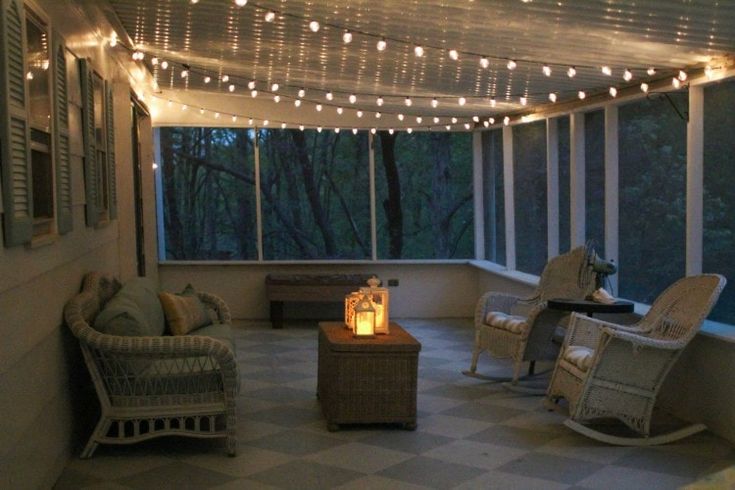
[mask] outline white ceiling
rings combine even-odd
[[[468,0],[257,0],[240,7],[232,0],[201,0],[194,5],[188,0],[106,0],[127,34],[146,54],[145,62],[156,75],[160,89],[169,94],[171,89],[204,90],[229,94],[228,85],[235,84],[233,95],[250,100],[249,79],[257,80],[259,103],[272,102],[271,83],[278,82],[281,105],[292,107],[299,88],[307,88],[302,111],[313,110],[317,102],[336,115],[337,105],[353,114],[357,108],[395,118],[395,114],[434,116],[489,116],[522,109],[520,97],[528,97],[528,107],[548,103],[549,92],[557,92],[559,101],[576,99],[579,89],[591,94],[606,93],[611,85],[620,88],[650,79],[669,78],[679,70],[718,64],[735,50],[735,0],[500,0],[496,1]],[[150,64],[154,55],[176,67],[163,70]],[[181,63],[192,66],[188,80],[180,77]],[[382,53],[375,48],[380,37],[386,37],[387,47]],[[354,32],[351,44],[342,42],[345,29]],[[308,26],[313,19],[320,23],[319,32],[312,32]],[[265,15],[270,9],[276,13],[274,22],[266,22]],[[622,80],[626,67],[634,73],[631,81]],[[414,46],[424,46],[424,56],[415,57]],[[459,60],[450,59],[449,49],[459,50]],[[565,72],[573,65],[578,74],[570,79]],[[544,63],[551,67],[551,77],[541,73]],[[510,59],[518,62],[515,71],[505,67]],[[377,107],[376,96],[383,95],[386,105]],[[489,66],[483,69],[479,58],[488,56]],[[601,66],[610,66],[613,75],[602,74]],[[411,108],[404,105],[406,95],[413,97]],[[430,106],[433,96],[439,97],[439,107]],[[332,102],[325,99],[327,90],[335,93]],[[358,97],[354,105],[347,98],[352,92]],[[651,77],[645,71],[651,66],[658,71]],[[203,84],[204,75],[212,76],[212,83]],[[468,99],[465,106],[458,105],[459,96]],[[229,75],[230,82],[218,81],[222,75]],[[496,98],[497,106],[491,107],[491,97]]]

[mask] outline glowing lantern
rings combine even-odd
[[[373,276],[367,282],[370,287],[369,290],[375,311],[375,334],[389,334],[389,294],[388,289],[379,287],[381,282],[377,277]]]
[[[363,294],[355,307],[355,324],[354,335],[357,337],[370,337],[374,336],[375,330],[375,319],[376,313],[372,302],[367,294]]]

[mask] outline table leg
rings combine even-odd
[[[277,329],[283,328],[284,306],[284,302],[280,301],[270,301],[270,317],[272,325],[272,328]]]

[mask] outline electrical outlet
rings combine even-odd
[[[388,279],[388,287],[398,287],[399,285],[399,280],[397,279]]]

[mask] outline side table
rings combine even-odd
[[[632,313],[634,310],[634,303],[622,300],[617,300],[613,303],[608,304],[595,302],[590,300],[584,300],[560,298],[549,299],[547,305],[549,309],[564,311],[579,312],[583,312],[591,317],[596,313],[606,313],[615,314]]]
[[[340,424],[399,423],[409,430],[416,429],[418,355],[422,345],[399,325],[391,322],[389,335],[377,335],[372,338],[355,338],[342,322],[319,322],[319,345],[317,394],[330,431],[338,430]]]

